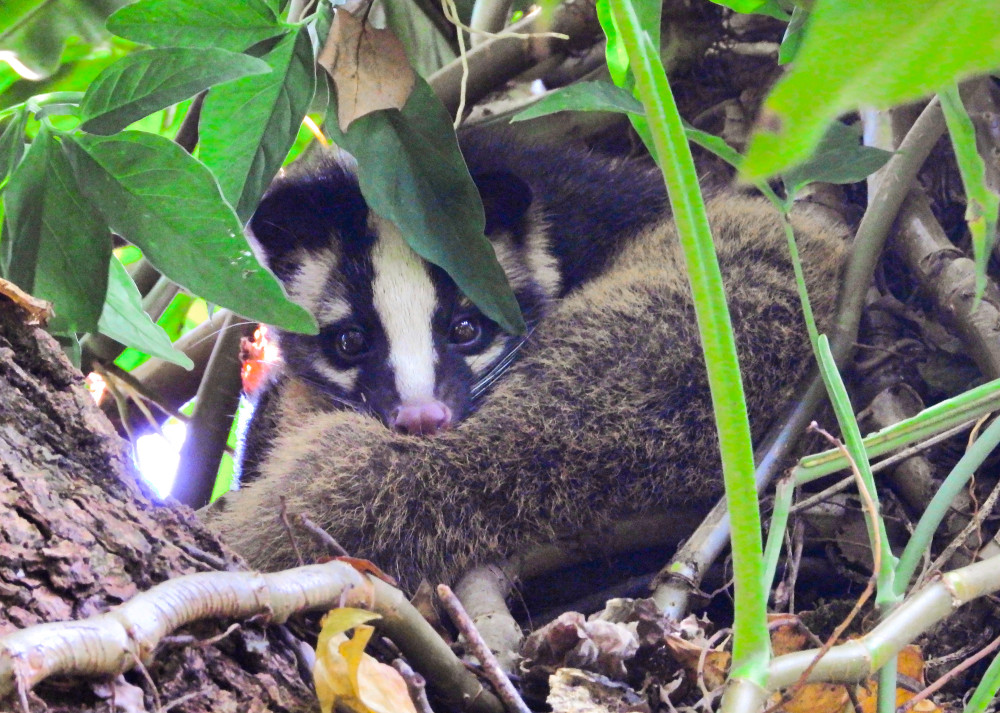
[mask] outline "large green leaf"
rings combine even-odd
[[[783,177],[789,195],[793,195],[805,184],[817,181],[838,184],[852,183],[860,181],[883,166],[891,157],[893,153],[872,147],[860,145],[860,132],[838,121],[834,121],[828,129],[815,152],[809,159],[786,172]]]
[[[424,12],[420,5],[409,0],[384,0],[382,4],[386,15],[386,25],[398,37],[405,47],[407,57],[415,70],[422,76],[426,78],[455,58],[455,54],[446,38]]]
[[[778,0],[711,0],[717,4],[722,5],[741,13],[750,14],[760,14],[770,16],[781,20],[785,20],[789,19],[789,15],[781,6]]]
[[[11,279],[23,289],[51,302],[56,316],[68,330],[87,331],[95,329],[105,297],[107,266],[111,253],[111,237],[105,223],[94,211],[89,202],[80,192],[72,169],[55,136],[43,125],[25,158],[14,174],[5,199],[10,231],[5,237],[10,243],[8,273]]]
[[[606,111],[642,114],[644,111],[641,103],[628,91],[608,82],[597,81],[575,83],[548,93],[540,100],[512,117],[511,122],[520,121],[543,116],[561,111]]]
[[[106,135],[119,131],[141,118],[188,98],[209,87],[249,75],[268,73],[272,68],[262,60],[242,54],[218,49],[153,49],[128,55],[103,71],[87,89],[80,107],[81,128],[91,133]]]
[[[0,187],[4,184],[5,180],[16,168],[25,153],[25,133],[28,117],[28,113],[25,107],[22,107],[11,115],[4,123],[0,124]]]
[[[1000,66],[1000,5],[994,0],[877,0],[818,0],[813,8],[802,43],[790,72],[779,82],[765,102],[758,131],[752,136],[743,169],[750,180],[776,174],[805,159],[820,141],[829,122],[846,111],[862,106],[885,108],[930,94],[959,78]]]
[[[315,90],[315,59],[307,28],[303,27],[296,32],[288,34],[263,58],[273,70],[270,74],[248,77],[214,89],[207,98],[202,112],[199,157],[216,175],[224,195],[244,222],[252,215],[261,196],[280,167],[294,141],[303,117],[307,112]]]
[[[182,352],[174,348],[164,329],[155,323],[142,308],[142,298],[131,277],[118,259],[112,256],[109,265],[107,289],[107,299],[100,317],[97,330],[118,342],[150,355],[179,365],[187,369],[193,368],[193,362]]]
[[[278,20],[272,8],[262,0],[140,0],[123,8],[110,17],[107,24],[108,29],[116,35],[141,43],[162,47],[218,48],[239,52],[261,41],[281,34],[286,29]]]
[[[316,333],[315,321],[304,309],[287,300],[277,280],[256,261],[241,231],[240,222],[220,194],[214,178],[205,167],[170,140],[143,132],[127,131],[109,138],[83,135],[64,143],[81,186],[104,216],[112,230],[142,249],[145,256],[166,276],[195,293],[244,316],[295,331]]]
[[[0,7],[0,60],[7,60],[21,76],[36,81],[47,78],[59,68],[63,50],[69,38],[76,38],[87,43],[96,43],[107,36],[104,26],[107,16],[124,5],[127,0],[50,0],[43,2],[36,0],[5,0]]]
[[[444,269],[463,292],[490,318],[512,333],[522,333],[525,327],[517,302],[489,242],[484,236],[485,220],[481,200],[462,157],[451,124],[451,117],[424,80],[417,77],[413,92],[402,110],[379,110],[354,120],[345,135],[338,128],[335,99],[331,95],[331,110],[324,125],[338,144],[350,151],[357,161],[360,187],[366,200],[374,211],[397,225],[411,247],[424,258]]]

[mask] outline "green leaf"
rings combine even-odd
[[[384,8],[386,16],[386,25],[403,43],[407,56],[414,69],[425,79],[456,57],[448,40],[437,28],[420,5],[408,0],[385,0],[381,4]]]
[[[360,188],[370,207],[379,215],[392,221],[417,253],[446,271],[466,296],[490,318],[512,333],[523,333],[525,327],[518,305],[490,244],[484,235],[485,221],[481,200],[462,157],[451,124],[451,118],[425,81],[418,77],[412,93],[402,111],[380,110],[356,119],[345,134],[338,129],[335,97],[331,95],[331,108],[324,126],[338,145],[347,149],[357,159]]]
[[[819,181],[837,184],[854,183],[862,180],[883,166],[892,157],[892,152],[861,145],[859,131],[835,120],[830,126],[813,155],[806,161],[787,171],[783,176],[788,195],[794,195],[800,188],[808,183]]]
[[[882,109],[930,94],[960,78],[1000,66],[1000,13],[996,2],[977,0],[882,0],[878,3],[855,0],[848,2],[819,1],[814,5],[800,50],[790,71],[781,79],[764,103],[759,128],[751,139],[743,169],[750,181],[779,173],[806,158],[822,138],[828,124],[840,114],[863,105]]]
[[[88,88],[80,107],[81,128],[91,133],[106,135],[119,131],[136,121],[154,112],[191,97],[206,88],[249,75],[268,73],[271,68],[260,59],[219,49],[154,49],[128,55],[103,71]]]
[[[272,8],[262,0],[140,0],[121,9],[109,18],[107,26],[112,33],[133,41],[159,47],[216,48],[239,52],[265,39],[282,34],[286,27],[279,22]]]
[[[986,285],[986,270],[996,233],[1000,197],[988,188],[986,180],[986,167],[977,149],[974,125],[963,105],[957,86],[952,85],[939,93],[941,104],[967,198],[966,219],[971,234],[976,266],[975,275],[975,291],[977,300],[983,295]]]
[[[606,59],[612,79],[615,85],[631,93],[638,98],[633,71],[630,65],[630,59],[616,17],[612,13],[610,0],[597,0],[596,9],[598,19],[607,38],[606,51]],[[654,47],[659,45],[661,4],[657,2],[641,2],[638,7],[632,7],[638,21],[640,30],[647,36]],[[659,162],[654,143],[645,115],[630,113],[628,117],[631,124],[653,158]]]
[[[64,48],[70,38],[77,38],[85,43],[96,43],[106,39],[105,20],[110,14],[125,4],[128,0],[64,0],[44,2],[37,0],[5,0],[2,4],[2,15],[0,33],[0,58],[7,61],[23,78],[35,81],[46,79],[60,67]]]
[[[964,708],[963,713],[983,713],[989,704],[995,701],[995,697],[1000,689],[1000,654],[993,659]]]
[[[0,186],[2,186],[7,177],[12,174],[20,162],[25,152],[25,133],[28,117],[28,112],[25,107],[20,107],[3,125],[2,131],[0,131]]]
[[[150,355],[179,365],[190,370],[194,365],[190,358],[173,346],[165,331],[155,323],[142,308],[142,298],[134,282],[120,261],[112,256],[109,264],[107,298],[97,327],[98,331],[125,345]]]
[[[694,128],[684,122],[685,134],[690,142],[695,144],[719,157],[738,170],[743,159],[741,155],[720,137]]]
[[[611,13],[608,0],[598,0],[596,7],[597,16],[607,39],[606,44],[606,59],[610,75],[616,85],[625,88],[630,88],[629,61],[625,46]]]
[[[243,236],[240,222],[220,194],[214,178],[204,166],[171,141],[143,132],[127,131],[108,138],[85,135],[64,142],[82,189],[104,216],[112,230],[139,247],[160,272],[187,289],[247,317],[294,331],[316,333],[316,323],[307,311],[287,300],[277,280],[257,262]]]
[[[96,326],[105,297],[107,266],[112,247],[110,234],[105,223],[94,211],[90,203],[80,192],[72,169],[55,136],[43,125],[24,160],[14,174],[6,199],[10,232],[6,237],[10,242],[10,263],[7,270],[11,280],[25,290],[52,303],[55,314],[68,331],[90,331]]]
[[[279,168],[292,145],[315,91],[315,59],[307,28],[303,27],[296,32],[288,34],[263,58],[273,70],[267,75],[248,77],[218,88],[209,93],[202,111],[199,158],[211,169],[218,180],[224,195],[244,222],[252,215],[262,194]]]
[[[791,18],[787,26],[779,49],[778,64],[784,65],[792,61],[798,53],[804,34],[804,29],[809,17],[809,11],[796,4],[792,11]]]
[[[788,20],[789,16],[777,0],[711,0],[715,3],[729,8],[737,12],[747,14],[759,14],[769,16],[781,20]]]
[[[640,114],[644,112],[642,105],[631,93],[608,82],[591,81],[575,83],[548,93],[537,102],[514,116],[511,121],[522,121],[562,111],[607,111]]]

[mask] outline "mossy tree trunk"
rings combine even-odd
[[[126,447],[83,386],[82,376],[65,358],[58,345],[43,329],[29,324],[26,311],[0,295],[0,635],[41,622],[82,618],[101,612],[165,580],[188,573],[240,566],[237,559],[184,507],[155,503],[139,485]],[[290,649],[260,624],[242,625],[218,642],[207,646],[162,646],[148,670],[156,692],[135,668],[114,685],[119,708],[131,699],[129,710],[154,710],[156,702],[178,712],[225,711],[303,711],[314,707],[310,686],[304,682]],[[56,711],[109,711],[110,681],[66,679],[42,684],[31,696],[32,709]],[[230,622],[207,622],[187,632],[200,641],[221,633]],[[0,701],[1,710],[17,709],[15,700]],[[139,706],[139,687],[145,704]]]

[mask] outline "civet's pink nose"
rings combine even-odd
[[[392,416],[390,426],[395,430],[412,435],[434,435],[449,426],[452,419],[452,412],[446,405],[439,401],[433,400],[414,403],[406,403],[396,408]]]

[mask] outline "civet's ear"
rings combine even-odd
[[[517,236],[521,233],[519,229],[532,202],[533,197],[531,188],[524,180],[510,172],[495,172],[472,176],[479,191],[484,207],[486,221],[485,234],[490,237],[500,232],[507,232]]]
[[[296,251],[315,251],[331,246],[335,235],[339,235],[341,240],[366,239],[368,208],[362,196],[352,169],[334,158],[325,158],[320,162],[315,162],[278,177],[267,191],[247,226],[248,237],[258,256],[282,279],[286,270],[289,257]]]

